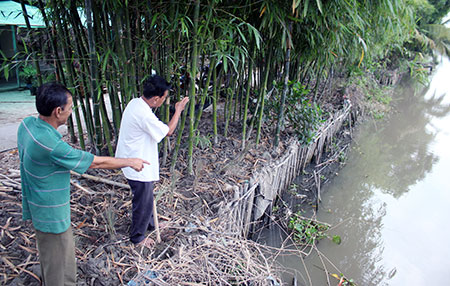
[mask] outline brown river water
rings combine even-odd
[[[337,245],[327,239],[321,240],[317,246],[322,255],[323,264],[315,250],[303,262],[296,256],[281,256],[279,260],[288,272],[283,279],[290,284],[295,276],[299,285],[328,285],[325,267],[330,273],[343,274],[358,285],[450,285],[450,105],[450,61],[441,57],[430,78],[430,84],[426,88],[408,83],[399,88],[393,96],[394,113],[384,121],[371,121],[364,123],[355,138],[345,166],[334,179],[322,187],[322,200],[317,215],[317,220],[333,225],[328,234],[341,236],[342,243]],[[274,245],[280,237],[276,229],[266,236],[266,242]],[[330,285],[337,285],[339,281],[329,275]]]

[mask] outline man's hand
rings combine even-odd
[[[128,160],[130,165],[129,166],[134,169],[134,170],[139,172],[144,168],[144,164],[150,164],[149,162],[138,158],[129,158]]]
[[[189,97],[184,97],[184,98],[175,104],[175,109],[180,112],[182,112],[184,110],[186,105],[189,101]]]
[[[186,105],[189,101],[189,97],[185,97],[180,101],[175,104],[175,112],[168,124],[169,130],[167,134],[168,136],[172,135],[178,123],[180,116]]]
[[[144,167],[144,164],[150,164],[150,163],[144,160],[137,158],[118,158],[103,156],[94,156],[94,159],[91,164],[90,168],[95,169],[101,168],[106,169],[116,169],[126,167],[130,167],[137,171],[141,171]]]

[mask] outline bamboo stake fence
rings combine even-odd
[[[316,163],[319,163],[326,144],[331,142],[333,138],[339,132],[345,121],[352,122],[352,104],[348,103],[341,111],[339,111],[320,126],[316,138],[310,145],[302,146],[298,141],[292,140],[287,147],[284,155],[275,161],[268,164],[260,170],[255,171],[249,181],[234,187],[234,199],[224,204],[219,212],[219,216],[226,216],[229,223],[227,233],[243,234],[245,238],[254,230],[252,227],[256,221],[260,219],[268,209],[272,209],[277,195],[286,189],[304,168],[308,164],[315,158]]]

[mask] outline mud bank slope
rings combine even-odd
[[[276,196],[284,196],[289,186],[296,177],[304,171],[315,176],[315,190],[311,187],[295,194],[297,199],[315,201],[318,195],[317,188],[322,174],[332,175],[341,164],[339,160],[351,138],[351,131],[356,121],[364,112],[363,95],[360,90],[347,89],[329,103],[331,115],[327,121],[323,123],[313,144],[303,147],[286,131],[279,148],[273,151],[271,129],[265,126],[260,144],[256,146],[250,142],[244,150],[240,149],[240,125],[232,125],[228,136],[219,138],[219,144],[198,144],[195,149],[194,175],[186,175],[185,149],[181,150],[176,172],[170,173],[168,168],[162,168],[161,179],[156,188],[158,204],[159,221],[167,223],[168,227],[161,231],[161,241],[152,249],[133,246],[127,239],[131,218],[131,193],[129,189],[109,183],[99,182],[76,176],[72,176],[72,224],[76,239],[79,285],[138,285],[143,281],[150,281],[156,285],[176,285],[188,281],[195,283],[207,281],[219,285],[233,281],[237,283],[244,281],[257,285],[276,285],[278,273],[282,271],[274,260],[262,254],[268,249],[247,239],[271,216],[271,212]],[[39,285],[40,271],[32,226],[21,219],[21,201],[19,167],[17,150],[10,150],[0,154],[2,165],[0,169],[0,195],[1,199],[0,222],[0,250],[2,254],[0,280],[7,285]],[[88,170],[89,175],[121,183],[127,183],[120,171]],[[207,137],[212,126],[199,126],[202,136]],[[151,235],[156,241],[156,232]]]

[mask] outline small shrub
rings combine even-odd
[[[289,127],[293,129],[300,143],[304,145],[311,143],[317,132],[319,125],[323,122],[322,115],[322,109],[308,97],[310,90],[299,82],[289,81],[289,91],[286,97],[285,108],[285,115],[284,128]],[[278,114],[280,107],[281,99],[281,95],[283,91],[283,83],[275,83],[277,91],[272,99],[268,103],[269,118],[274,121],[278,119]]]

